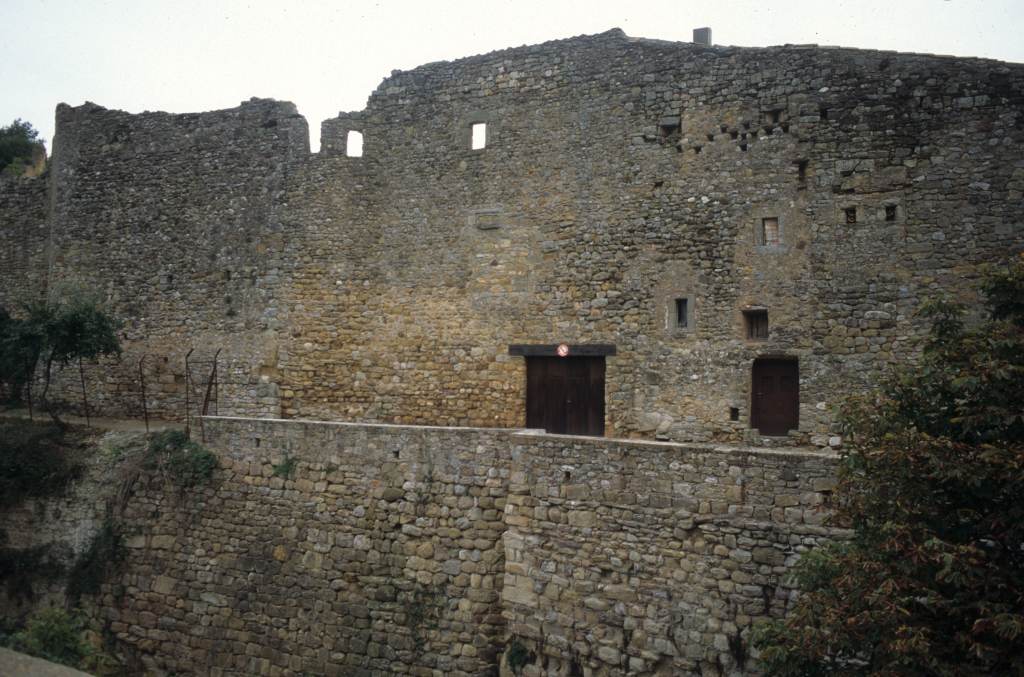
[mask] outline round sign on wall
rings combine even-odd
[[[570,351],[568,345],[563,343],[557,346],[556,352],[559,357],[567,357]]]

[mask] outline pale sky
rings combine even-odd
[[[0,126],[20,117],[32,123],[49,144],[53,137],[54,109],[61,101],[75,106],[87,101],[126,111],[194,112],[233,107],[254,96],[293,101],[310,124],[313,150],[319,146],[319,122],[342,111],[362,110],[371,91],[394,69],[406,70],[431,61],[448,60],[514,46],[621,28],[630,36],[689,42],[694,27],[711,26],[714,44],[748,46],[813,43],[851,47],[976,56],[1024,63],[1024,0],[481,0],[172,0],[0,0],[0,84]]]

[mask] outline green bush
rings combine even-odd
[[[49,496],[61,493],[67,485],[81,475],[82,466],[68,458],[69,444],[58,426],[37,424],[23,421],[0,422],[0,508],[8,508],[18,504],[27,498]]]
[[[273,476],[285,479],[289,479],[293,477],[299,461],[295,458],[290,456],[286,456],[281,463],[273,465]]]
[[[173,482],[183,489],[196,487],[209,481],[218,466],[217,457],[203,446],[188,439],[184,432],[179,430],[166,430],[155,434],[151,437],[144,467],[149,470],[158,470],[167,474]]]
[[[1024,262],[1024,257],[991,273],[983,285],[989,316],[969,327],[956,304],[932,301],[921,310],[933,326],[917,363],[898,369],[876,393],[847,402],[843,417],[850,443],[841,465],[834,523],[853,528],[853,538],[845,544],[826,546],[802,558],[794,573],[801,593],[786,618],[761,625],[754,637],[765,673],[772,677],[823,675],[1024,675],[1024,396]]]
[[[94,651],[82,637],[84,626],[82,616],[57,608],[48,608],[39,612],[28,621],[25,629],[12,635],[9,640],[9,646],[14,650],[54,662],[73,667],[79,666]]]

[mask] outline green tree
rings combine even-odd
[[[854,529],[851,541],[819,549],[804,558],[794,572],[801,593],[786,619],[761,625],[753,638],[768,676],[853,675],[1024,675],[1024,258],[990,274],[983,286],[989,312],[985,320],[973,328],[964,327],[962,307],[946,302],[928,303],[923,312],[932,320],[932,330],[918,363],[896,372],[875,395],[852,400],[844,410],[844,422],[852,443],[842,462],[836,522]]]
[[[18,175],[24,172],[25,168],[33,164],[35,155],[42,146],[42,140],[38,138],[38,132],[29,123],[16,118],[11,124],[5,127],[0,127],[0,173]]]
[[[102,356],[120,354],[121,349],[116,330],[116,322],[104,311],[96,300],[82,294],[76,294],[65,300],[52,302],[35,302],[24,305],[24,318],[16,320],[0,309],[0,368],[7,370],[1,376],[10,383],[24,383],[34,374],[38,365],[42,362],[44,386],[40,398],[42,406],[57,423],[61,423],[52,403],[47,399],[52,378],[54,364],[65,366],[71,363],[97,359]]]

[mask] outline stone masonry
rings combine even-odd
[[[86,606],[141,671],[151,674],[267,675],[492,675],[502,668],[502,657],[513,644],[526,652],[520,675],[740,675],[755,672],[748,637],[752,622],[784,613],[793,593],[785,574],[799,554],[827,539],[842,538],[845,532],[825,524],[836,459],[819,453],[558,436],[526,431],[207,418],[207,444],[217,452],[221,465],[209,486],[185,492],[152,473],[130,482],[118,469],[117,439],[110,438],[66,497],[29,502],[3,516],[11,547],[53,544],[55,552],[81,553],[112,508],[124,531],[129,555]],[[288,462],[291,473],[274,472]]]
[[[148,406],[156,415],[181,419],[186,395],[185,353],[194,348],[191,401],[202,400],[213,354],[219,349],[220,413],[505,428],[525,425],[525,359],[508,354],[510,344],[613,344],[605,384],[606,435],[680,441],[828,445],[839,397],[868,387],[892,365],[913,360],[925,325],[914,313],[925,298],[942,293],[972,304],[980,267],[1024,250],[1024,66],[985,60],[807,46],[736,48],[637,39],[612,31],[393,72],[370,97],[365,109],[323,122],[321,152],[309,154],[306,123],[289,103],[255,99],[230,110],[184,115],[122,113],[91,104],[59,107],[52,165],[47,175],[0,185],[0,303],[37,297],[76,285],[98,291],[124,323],[122,361],[88,367],[93,405],[107,414],[141,410],[139,360],[144,356]],[[799,364],[799,423],[786,439],[762,438],[751,425],[752,364],[764,357],[784,357]],[[768,314],[765,336],[748,338],[749,310]],[[363,134],[363,157],[346,155],[348,132]],[[486,124],[486,147],[471,148],[471,127]],[[75,373],[64,380],[68,402],[77,402]],[[674,316],[679,298],[687,301],[686,327]]]

